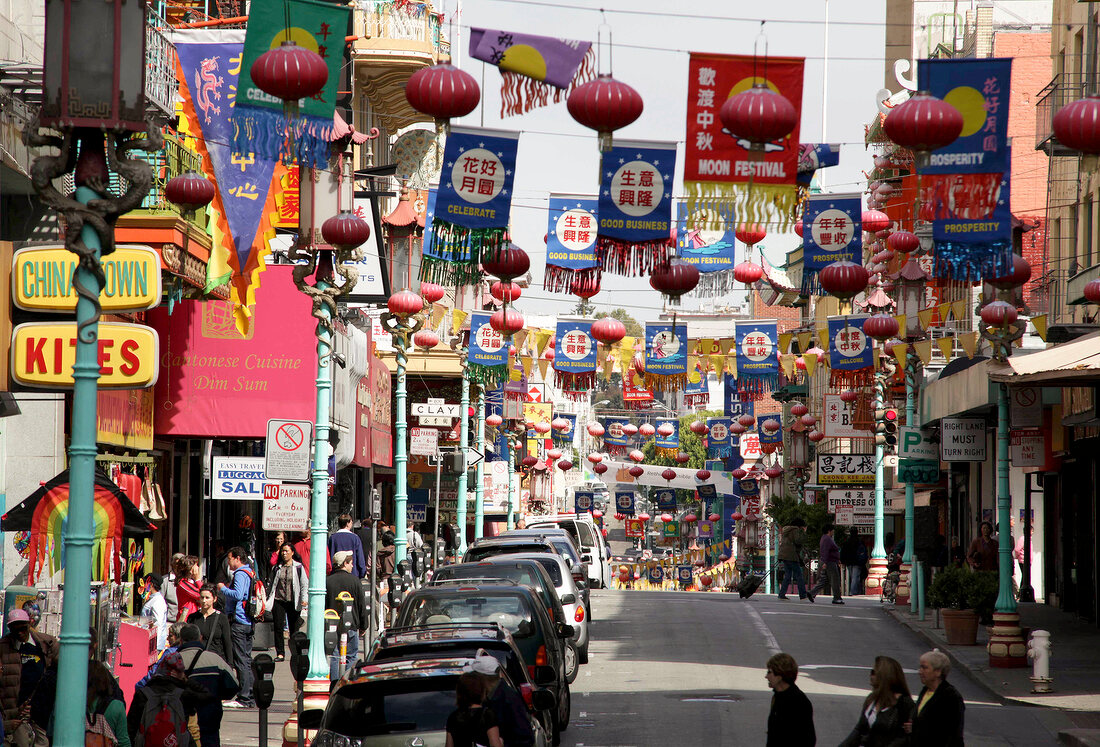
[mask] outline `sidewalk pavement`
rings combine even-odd
[[[1030,659],[1027,668],[1010,669],[990,668],[987,650],[988,629],[979,625],[977,646],[948,645],[936,610],[927,608],[924,622],[907,606],[884,605],[887,612],[897,621],[949,656],[952,666],[965,672],[976,682],[1002,701],[1061,710],[1072,727],[1059,730],[1059,741],[1063,744],[1100,747],[1100,629],[1065,612],[1044,604],[1019,604],[1022,627],[1032,630],[1048,630],[1051,634],[1051,675],[1053,679],[1053,693],[1032,694]]]

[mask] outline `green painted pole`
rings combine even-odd
[[[911,482],[906,482],[904,491],[905,507],[905,547],[902,562],[911,566],[915,541],[915,484]],[[919,425],[916,421],[916,356],[911,349],[907,352],[905,370],[906,403],[905,407],[907,427],[915,427]],[[913,585],[911,578],[910,589],[912,594]]]
[[[399,328],[394,334],[397,370],[397,379],[395,391],[395,453],[394,457],[395,473],[395,564],[405,559],[407,540],[407,465],[408,461],[407,444],[407,374],[408,319],[401,319]]]
[[[875,518],[874,531],[874,541],[871,558],[885,560],[886,556],[884,536],[885,515],[884,511],[885,499],[884,474],[884,446],[876,443],[875,453],[874,514]],[[883,389],[885,382],[884,375],[879,373],[875,385],[873,406],[876,411],[883,408],[884,402]]]
[[[511,530],[515,528],[515,503],[514,496],[515,494],[513,482],[514,476],[514,460],[516,452],[513,448],[511,453],[508,456],[508,485],[507,508],[507,529]],[[509,445],[512,446],[512,436],[509,439]]]
[[[484,466],[485,462],[484,457],[478,464],[476,468],[474,534],[475,539],[482,538],[484,530]],[[485,443],[485,423],[486,413],[485,390],[479,387],[477,417],[476,448],[483,456],[486,452]]]
[[[1009,411],[1007,387],[1004,383],[998,386],[997,472],[997,498],[999,533],[998,543],[999,559],[999,591],[994,611],[1001,613],[1015,613],[1018,607],[1013,593],[1012,564],[1013,538],[1010,530],[1011,504],[1009,473]]]
[[[468,472],[466,467],[469,442],[469,416],[468,412],[470,403],[470,382],[466,366],[463,366],[461,390],[460,421],[460,447],[461,451],[460,470],[458,477],[456,513],[456,522],[459,530],[458,545],[458,551],[464,554],[466,547]]]
[[[100,367],[98,356],[98,303],[80,296],[76,307],[77,337],[73,375],[73,400],[69,454],[70,491],[65,539],[64,593],[61,620],[60,649],[55,716],[54,745],[78,745],[84,741],[91,616],[90,591],[92,576],[93,516],[96,444],[97,392]],[[77,264],[74,277],[76,282],[92,292],[98,298],[101,288],[99,281],[91,271]],[[82,159],[103,158],[103,137],[82,138]],[[94,229],[85,223],[81,230],[81,241],[93,251],[98,265],[102,244]],[[76,199],[84,205],[102,196],[81,183],[78,164]]]
[[[313,468],[311,474],[310,555],[307,626],[309,642],[309,680],[328,681],[330,674],[329,662],[324,647],[324,618],[326,590],[326,571],[328,524],[328,466],[331,449],[329,438],[330,406],[332,385],[331,368],[331,333],[328,326],[331,311],[322,304],[313,313],[319,319],[316,327],[317,349],[316,400],[313,451]],[[331,284],[322,278],[325,268],[318,269],[317,290],[325,290]]]

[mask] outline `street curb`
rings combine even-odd
[[[1058,743],[1062,745],[1068,745],[1071,747],[1100,747],[1100,730],[1090,729],[1070,729],[1058,731]]]
[[[1044,707],[1006,697],[986,681],[984,672],[979,671],[972,668],[957,657],[951,649],[946,647],[944,643],[917,626],[911,623],[901,614],[901,610],[893,609],[888,606],[883,606],[883,610],[892,618],[901,625],[905,627],[922,639],[933,649],[938,649],[948,657],[953,667],[968,674],[972,680],[1002,705],[1008,704],[1038,707]]]

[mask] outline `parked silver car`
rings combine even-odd
[[[590,616],[584,604],[579,591],[573,579],[568,561],[562,556],[556,553],[521,553],[507,556],[516,559],[530,559],[538,561],[548,573],[555,587],[568,623],[574,627],[574,640],[579,664],[587,664],[589,649],[589,624]],[[565,668],[570,669],[568,659]]]

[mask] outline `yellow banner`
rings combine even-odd
[[[962,320],[966,318],[967,314],[967,299],[962,299],[952,303],[951,306],[952,312],[956,320]]]
[[[954,343],[954,338],[950,336],[946,336],[937,339],[936,343],[940,350],[944,358],[949,362],[952,358]]]
[[[459,309],[454,309],[452,313],[452,334],[457,335],[462,328],[465,321],[469,313]]]
[[[817,364],[819,360],[819,355],[815,353],[804,353],[802,357],[806,365],[806,373],[808,377],[813,377]]]
[[[1031,321],[1035,328],[1037,334],[1045,343],[1047,340],[1047,314],[1041,314],[1043,315],[1032,316]]]
[[[529,378],[531,375],[533,364],[533,359],[530,355],[525,355],[520,357],[521,365],[522,365],[525,376]]]
[[[931,338],[926,340],[918,341],[913,343],[913,349],[922,363],[922,364],[926,366],[931,362],[932,352],[932,342]]]
[[[918,311],[918,319],[922,330],[927,330],[935,313],[935,308],[926,308]]]
[[[446,315],[449,309],[446,305],[438,303],[433,303],[430,321],[430,326],[433,330],[439,327]]]
[[[894,345],[891,351],[896,360],[900,368],[905,368],[908,349],[908,345],[904,343],[899,343]]]
[[[811,347],[812,333],[808,331],[803,332],[798,332],[797,337],[800,351],[804,352]]]
[[[535,332],[536,338],[535,356],[541,357],[552,335],[552,331],[547,329],[539,329]]]
[[[962,347],[968,358],[972,359],[976,355],[979,332],[970,332],[968,333],[960,333],[957,338],[961,347]]]
[[[793,335],[789,332],[784,332],[778,334],[779,352],[782,353],[790,353],[790,345]]]
[[[794,379],[795,363],[796,355],[786,354],[780,356],[780,364],[785,376],[789,379]]]

